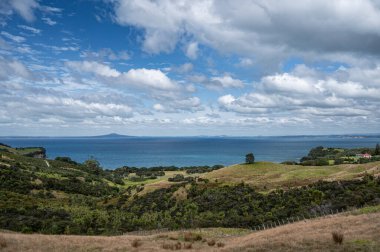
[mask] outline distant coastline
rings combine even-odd
[[[113,169],[127,165],[137,167],[169,166],[173,165],[177,167],[220,164],[225,166],[244,162],[244,154],[253,152],[257,160],[275,162],[279,163],[285,161],[298,161],[307,154],[310,149],[318,146],[347,148],[374,147],[380,140],[380,134],[354,135],[298,136],[261,136],[241,137],[227,136],[167,137],[131,136],[113,134],[100,136],[74,137],[0,137],[0,142],[17,147],[40,146],[46,148],[46,156],[53,159],[58,156],[68,156],[81,163],[91,157],[96,158],[104,168]]]
[[[262,135],[244,136],[222,135],[193,135],[185,136],[187,135],[179,136],[148,136],[130,135],[126,135],[115,133],[111,133],[107,134],[101,135],[77,136],[18,136],[10,136],[8,135],[0,136],[0,138],[282,138],[305,137],[331,137],[354,138],[367,138],[380,137],[380,133],[366,133],[360,134],[362,133],[344,134],[316,134],[310,135],[306,134],[300,135]]]

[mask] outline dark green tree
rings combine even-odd
[[[375,148],[374,155],[380,155],[380,147],[379,143],[377,143]]]
[[[255,160],[254,154],[252,153],[248,153],[247,155],[246,153],[246,158],[245,160],[246,164],[253,164]]]

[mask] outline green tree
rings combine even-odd
[[[374,155],[380,155],[380,147],[379,143],[377,143],[375,148]]]
[[[245,160],[246,164],[253,164],[255,160],[254,154],[253,153],[250,153],[246,154],[246,162]]]
[[[88,168],[88,172],[92,173],[96,175],[100,175],[102,172],[102,167],[101,169],[99,161],[94,158],[95,157],[90,157],[90,159],[86,160],[84,163],[84,165]]]

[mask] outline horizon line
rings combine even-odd
[[[24,138],[22,137],[29,138],[80,138],[113,137],[111,136],[118,137],[292,137],[315,136],[369,136],[373,136],[380,135],[380,131],[376,133],[347,133],[339,134],[335,133],[327,134],[307,134],[291,135],[293,134],[285,135],[202,135],[204,134],[196,135],[129,135],[114,133],[105,134],[97,135],[67,135],[63,136],[51,135],[39,135],[35,136],[31,135],[0,135],[0,138]]]

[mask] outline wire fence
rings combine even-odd
[[[273,228],[293,223],[297,222],[304,221],[321,218],[328,218],[340,213],[350,212],[358,209],[360,208],[354,208],[352,207],[348,209],[341,208],[341,209],[330,210],[332,209],[325,211],[316,211],[313,213],[305,215],[298,215],[274,221],[266,222],[259,225],[254,226],[250,228],[251,230],[256,231],[264,230]]]
[[[249,227],[240,227],[242,228],[249,229],[253,231],[259,231],[274,228],[292,223],[310,220],[321,218],[330,218],[334,215],[349,212],[351,212],[359,209],[363,207],[351,207],[331,210],[333,209],[322,211],[314,211],[313,213],[303,214],[272,221],[268,221],[261,224]],[[185,228],[177,229],[161,228],[159,229],[150,230],[146,230],[132,231],[125,234],[132,235],[136,235],[147,236],[157,234],[171,232],[169,231],[186,232],[190,230]],[[190,228],[193,229],[197,229],[199,228]],[[201,228],[198,230],[201,231]]]

